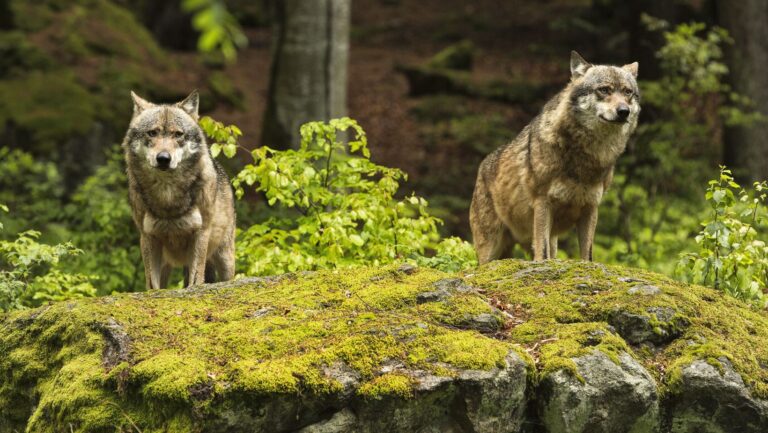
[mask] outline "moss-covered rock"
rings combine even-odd
[[[113,431],[117,429],[153,431],[405,432],[420,431],[491,432],[517,431],[534,424],[551,430],[616,432],[687,431],[701,424],[720,431],[761,432],[768,423],[768,315],[704,287],[685,285],[645,271],[574,262],[551,261],[536,263],[510,260],[496,262],[458,276],[425,269],[388,267],[333,271],[250,279],[186,289],[121,295],[57,304],[0,318],[0,431]],[[610,322],[618,310],[647,318],[652,330],[668,331],[665,338],[628,342]],[[743,420],[734,431],[722,415],[707,413],[691,401],[693,395],[717,413],[738,413]],[[658,290],[632,289],[644,285]]]

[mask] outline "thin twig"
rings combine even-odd
[[[142,433],[142,431],[135,423],[129,415],[117,404],[113,402],[107,401],[104,402],[117,408],[128,421],[131,425],[138,433]]]

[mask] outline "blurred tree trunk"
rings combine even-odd
[[[274,3],[274,41],[269,93],[262,134],[262,144],[277,148],[297,147],[300,141],[299,128],[303,123],[314,120],[326,120],[347,115],[347,67],[348,61],[351,0],[279,0]]]
[[[719,23],[728,30],[736,42],[726,50],[730,74],[731,85],[736,92],[749,97],[756,104],[755,109],[764,114],[768,114],[768,3],[764,0],[743,0],[735,1],[717,0]],[[750,181],[768,179],[768,123],[761,122],[748,127],[730,128],[726,130],[724,154],[725,162],[740,179]]]
[[[13,17],[10,9],[9,0],[0,0],[0,30],[9,30],[13,28]]]

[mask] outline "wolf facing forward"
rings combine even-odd
[[[235,217],[233,193],[226,174],[218,163],[211,157],[203,132],[197,123],[199,94],[195,91],[184,100],[172,105],[156,105],[141,98],[132,92],[134,110],[128,131],[123,142],[129,186],[129,197],[133,219],[140,233],[140,246],[144,264],[147,289],[159,289],[167,286],[169,276],[173,266],[185,267],[185,286],[232,279],[234,272],[234,255]]]
[[[470,210],[470,224],[479,262],[483,263],[509,256],[516,243],[533,253],[534,260],[553,258],[557,251],[557,236],[575,225],[578,232],[581,260],[592,260],[592,246],[597,220],[599,202],[611,182],[615,163],[636,127],[640,110],[640,97],[636,80],[638,69],[638,62],[622,66],[590,65],[575,51],[571,53],[571,82],[543,107],[542,111],[513,141],[490,154],[480,165]]]

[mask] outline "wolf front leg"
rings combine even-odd
[[[532,247],[534,255],[534,260],[538,261],[551,258],[550,245],[550,240],[552,221],[552,214],[551,205],[545,200],[538,200],[534,202],[533,213],[533,232]]]
[[[591,205],[583,210],[577,224],[581,259],[587,261],[593,261],[593,242],[597,223],[598,211],[597,205]]]
[[[158,239],[150,235],[145,234],[141,234],[140,239],[140,247],[145,269],[145,278],[147,290],[157,289],[161,289],[162,271],[162,244]]]
[[[549,249],[548,254],[549,252],[549,258],[555,258],[557,257],[558,247],[558,237],[555,235],[551,235],[550,238]]]
[[[210,227],[204,227],[196,232],[193,241],[191,256],[189,260],[189,285],[196,285],[205,283],[205,270],[207,258],[208,243],[210,238],[211,232]]]

